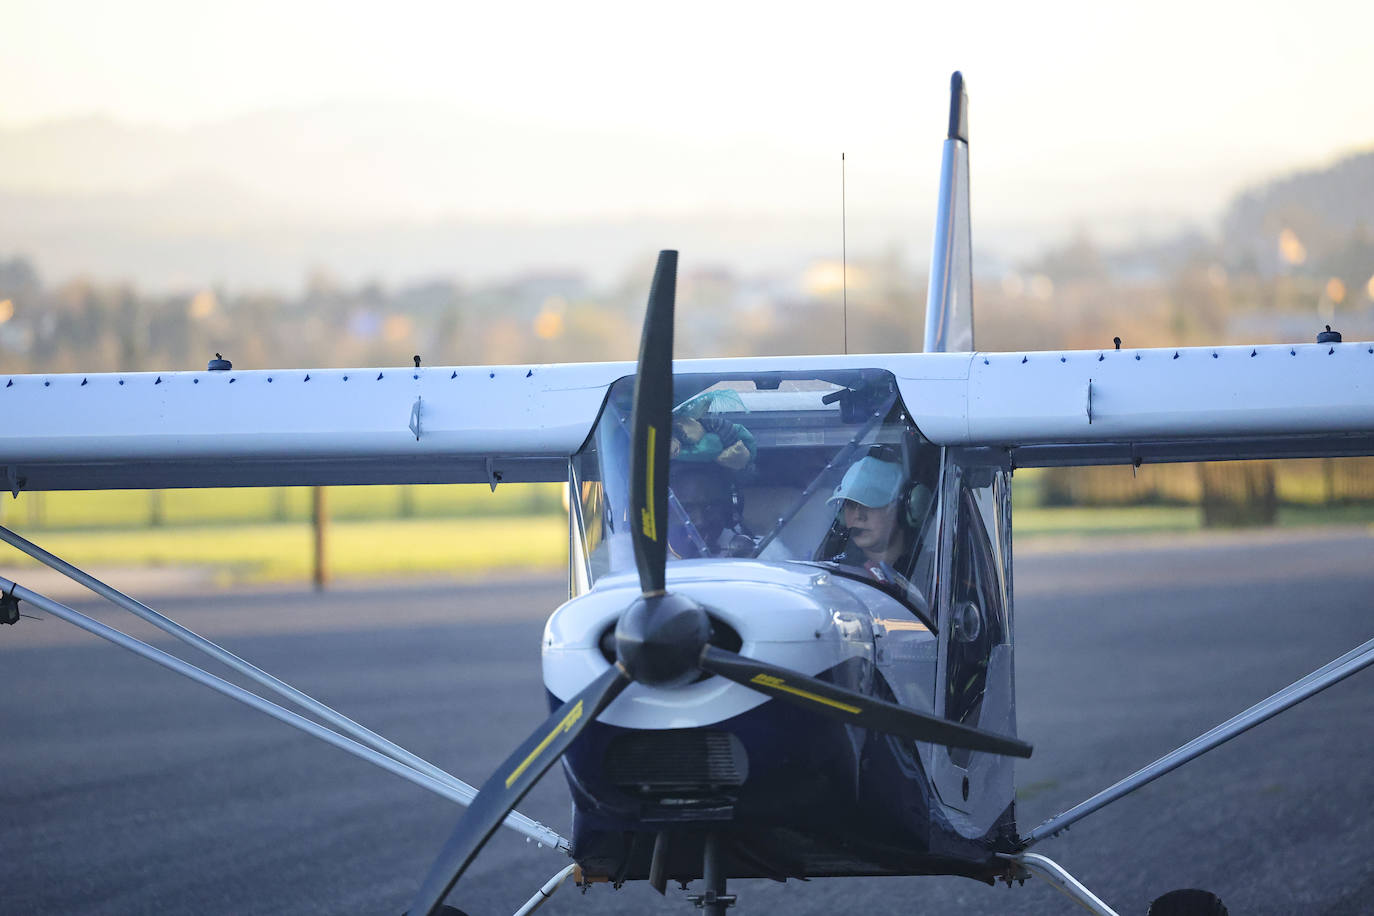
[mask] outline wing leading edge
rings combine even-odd
[[[924,434],[944,445],[1006,449],[1014,466],[1035,466],[1363,455],[1374,453],[1374,343],[1355,343],[966,354],[967,374],[928,383],[927,390],[943,395],[909,404]]]
[[[633,370],[631,363],[545,366],[403,369],[284,370],[15,376],[0,382],[0,413],[6,421],[0,435],[0,465],[9,488],[24,490],[564,480],[568,457],[581,446],[601,406],[608,384]]]
[[[0,472],[11,490],[525,481],[566,480],[568,458],[584,444],[612,382],[633,372],[631,362],[422,369],[285,370],[77,375],[17,375],[0,380]],[[749,374],[863,368],[890,369],[920,430],[937,445],[997,450],[1013,466],[1064,465],[1374,454],[1374,343],[1164,349],[864,355],[677,361],[674,371]]]

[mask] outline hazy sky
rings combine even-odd
[[[1071,92],[1091,114],[1091,132],[1104,147],[1138,144],[1152,124],[1162,140],[1276,144],[1298,151],[1302,133],[1324,148],[1370,141],[1372,12],[1366,3],[1250,2],[843,4],[570,4],[254,2],[215,5],[137,0],[118,2],[8,1],[0,34],[1,119],[9,124],[95,112],[168,124],[184,124],[269,108],[343,98],[443,100],[560,124],[594,124],[676,132],[767,133],[818,144],[883,137],[894,112],[908,106],[913,116],[939,106],[928,87],[957,67],[977,81],[982,117],[1003,132],[1068,127],[1046,107]]]
[[[429,153],[374,179],[327,156],[256,189],[276,194],[313,187],[313,199],[341,198],[342,186],[408,212],[549,218],[727,209],[743,212],[827,212],[839,202],[839,152],[847,152],[851,230],[869,213],[912,213],[924,228],[930,221],[951,70],[964,71],[971,94],[975,227],[1138,211],[1205,220],[1246,182],[1374,145],[1374,6],[1350,2],[946,3],[602,4],[238,2],[213,6],[176,0],[125,0],[115,3],[8,0],[0,14],[0,128],[27,128],[55,119],[95,115],[181,131],[265,111],[295,111],[326,104],[366,102],[376,109],[461,111],[507,147],[482,160],[482,178],[444,191],[443,163],[451,152],[456,172],[473,168],[459,148],[474,138],[437,129]]]

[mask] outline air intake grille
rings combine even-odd
[[[605,770],[610,783],[632,792],[649,793],[706,791],[742,785],[748,776],[747,754],[736,736],[727,732],[693,729],[655,732],[640,732],[622,735],[611,742],[605,755]]]

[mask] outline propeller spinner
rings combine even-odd
[[[687,596],[666,592],[667,520],[669,456],[668,445],[671,428],[673,323],[677,251],[660,252],[650,293],[637,368],[632,417],[631,498],[632,541],[642,592],[619,619],[615,632],[617,663],[553,713],[487,780],[438,855],[408,912],[433,916],[441,911],[443,899],[505,817],[600,712],[633,681],[668,689],[690,682],[703,672],[717,675],[774,698],[858,726],[911,739],[1000,754],[1030,757],[1031,745],[869,697],[820,680],[709,645],[710,624],[705,609]]]

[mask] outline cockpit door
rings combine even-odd
[[[1015,735],[1012,652],[1010,473],[999,467],[964,463],[947,452],[941,487],[942,515],[937,622],[939,631],[936,712],[948,719],[996,733]],[[1013,790],[1011,758],[991,754],[938,746],[931,749],[931,773],[943,803],[969,815],[968,823],[957,825],[981,836],[1011,802]]]

